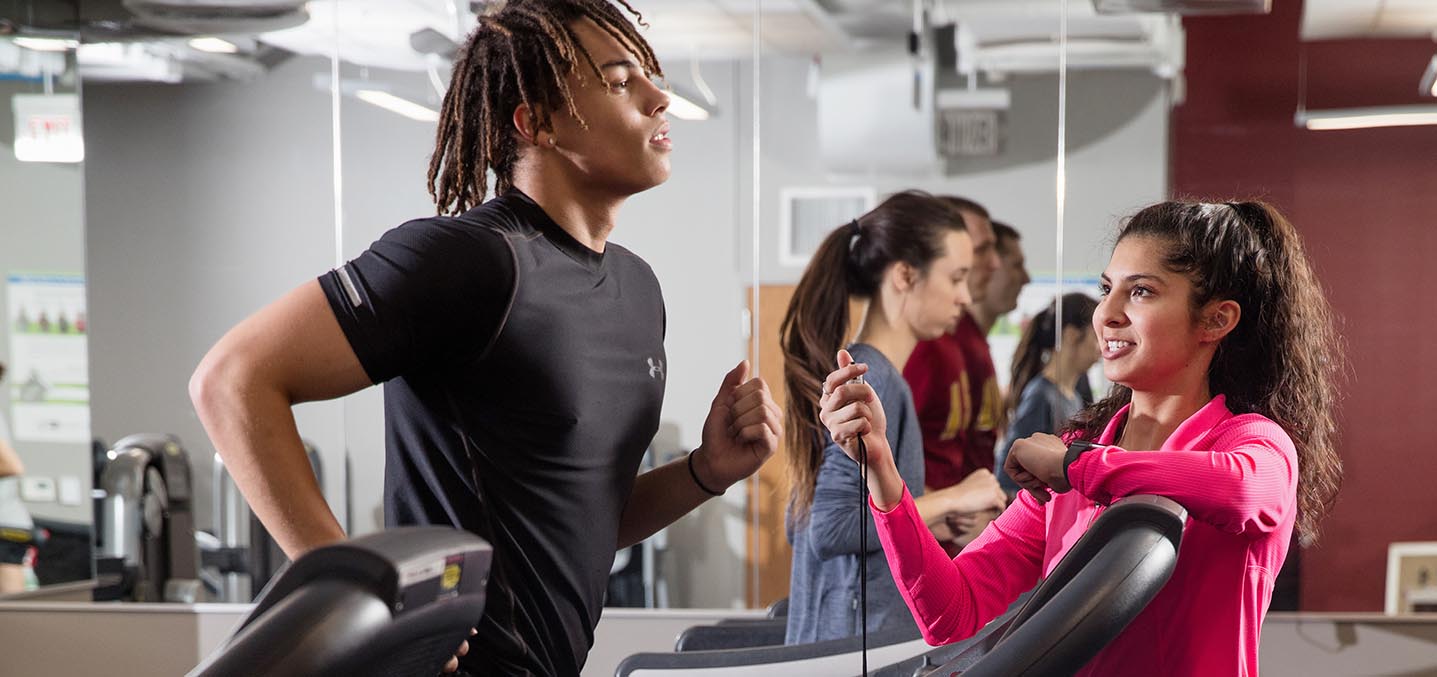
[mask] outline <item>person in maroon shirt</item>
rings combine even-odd
[[[955,485],[973,471],[982,468],[992,470],[1003,405],[994,365],[985,337],[986,329],[979,326],[971,309],[966,309],[954,330],[939,338],[918,343],[903,370],[903,375],[912,390],[925,450],[925,482],[930,491]],[[971,297],[976,300],[984,297],[995,272],[1001,264],[997,251],[994,230],[986,209],[974,201],[954,196],[941,197],[965,223],[974,247],[974,263],[969,279]],[[953,555],[982,528],[962,530],[958,538],[944,545]]]

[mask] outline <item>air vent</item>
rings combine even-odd
[[[135,15],[137,23],[159,30],[188,35],[199,34],[252,34],[291,28],[302,24],[309,19],[302,0],[272,0],[268,2],[257,2],[253,0],[125,0],[123,5]]]
[[[1267,14],[1271,8],[1271,0],[1093,0],[1095,9],[1100,14],[1165,13],[1187,15]]]

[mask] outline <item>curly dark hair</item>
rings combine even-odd
[[[634,52],[644,70],[656,78],[663,75],[655,54],[633,24],[608,0],[510,0],[490,6],[459,52],[443,103],[428,174],[428,190],[440,213],[459,214],[482,202],[488,193],[487,171],[494,171],[496,196],[512,189],[512,173],[520,148],[510,118],[519,104],[527,105],[534,130],[552,131],[552,115],[562,110],[587,127],[575,105],[567,77],[586,67],[603,83],[600,69],[573,30],[573,22],[586,18]],[[643,16],[625,0],[616,0],[644,26]]]
[[[1170,271],[1187,275],[1193,284],[1193,310],[1216,298],[1236,301],[1242,309],[1239,323],[1220,343],[1208,369],[1209,390],[1226,396],[1227,406],[1235,413],[1258,413],[1278,423],[1294,440],[1299,462],[1297,530],[1301,544],[1315,544],[1321,522],[1341,486],[1342,462],[1336,448],[1338,383],[1345,370],[1333,312],[1309,263],[1296,228],[1273,207],[1258,201],[1221,203],[1165,202],[1142,209],[1122,226],[1118,238],[1147,237],[1165,243],[1164,264]],[[1131,400],[1131,389],[1116,384],[1108,396],[1077,415],[1065,431],[1093,440],[1117,411]]]

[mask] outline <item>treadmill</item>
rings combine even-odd
[[[963,676],[967,677],[1071,675],[1080,669],[1120,633],[1163,588],[1175,568],[1187,512],[1182,506],[1164,497],[1143,495],[1124,498],[1110,505],[1022,605],[1017,605],[966,640],[934,649],[910,630],[913,639],[881,633],[869,637],[869,663],[881,666],[869,674],[884,677]],[[708,677],[772,677],[806,674],[842,675],[859,673],[861,645],[858,637],[813,644],[667,653],[642,653],[629,656],[618,666],[616,677],[644,677],[696,671]],[[902,651],[907,655],[893,658],[892,653]]]
[[[407,527],[383,531],[311,551],[282,571],[258,597],[254,608],[221,647],[189,673],[189,677],[297,677],[327,675],[352,675],[358,677],[437,675],[482,616],[492,553],[490,545],[471,533],[444,527]]]

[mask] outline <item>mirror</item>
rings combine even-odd
[[[1021,328],[1060,291],[1092,292],[1118,219],[1170,195],[1265,194],[1312,233],[1309,248],[1351,332],[1355,368],[1381,377],[1354,386],[1349,402],[1382,402],[1407,380],[1370,362],[1413,319],[1367,300],[1421,279],[1419,265],[1344,226],[1376,220],[1409,226],[1431,221],[1416,195],[1426,195],[1423,129],[1318,133],[1291,124],[1297,110],[1421,104],[1411,93],[1387,94],[1400,68],[1362,88],[1344,63],[1406,61],[1431,50],[1430,40],[1373,27],[1357,47],[1322,41],[1321,20],[1279,3],[1256,43],[1307,39],[1281,55],[1223,51],[1245,18],[1184,20],[1159,14],[1097,14],[1089,2],[916,3],[789,6],[755,0],[752,4],[663,3],[643,9],[671,90],[699,109],[690,120],[671,110],[675,149],[671,179],[630,201],[612,240],[643,256],[663,285],[667,310],[664,421],[650,453],[660,463],[696,446],[712,392],[730,365],[747,356],[782,397],[776,329],[808,254],[824,234],[905,187],[972,198],[1017,230],[1032,280],[987,335],[1001,393]],[[31,439],[14,327],[42,325],[37,313],[0,335],[0,357],[11,365],[0,401],[28,471],[35,494],[55,499],[26,503],[37,517],[89,524],[91,436],[111,442],[135,432],[173,432],[188,450],[195,484],[194,523],[240,548],[250,544],[242,516],[223,507],[222,478],[184,387],[201,356],[225,330],[281,293],[355,256],[389,228],[433,211],[423,184],[439,98],[448,77],[447,50],[474,25],[466,2],[386,3],[311,2],[271,24],[212,26],[193,40],[135,23],[130,34],[86,34],[82,51],[52,52],[53,74],[0,80],[0,92],[55,98],[84,91],[84,164],[15,161],[14,103],[3,108],[5,233],[42,249],[0,251],[8,295],[1,299],[7,320],[20,320],[15,299],[51,295],[45,283],[85,284],[90,407],[68,402],[77,432],[82,409],[94,413],[75,442]],[[611,602],[676,607],[762,607],[787,595],[791,555],[783,526],[789,486],[781,458],[620,560]],[[299,406],[299,427],[322,461],[325,496],[350,534],[383,526],[383,395],[371,388],[343,401]],[[1358,560],[1328,548],[1304,551],[1303,599],[1320,608],[1365,608],[1362,600],[1324,591],[1341,572],[1372,564],[1398,531],[1369,532],[1344,501],[1333,516],[1330,539],[1366,539]],[[1364,448],[1402,448],[1394,434],[1352,431]],[[1336,252],[1355,255],[1381,279],[1355,280]],[[1230,111],[1227,103],[1269,86],[1281,91]],[[1,59],[36,53],[0,37]],[[1338,200],[1355,180],[1364,199]],[[1096,368],[1089,374],[1095,394],[1106,389]],[[1280,86],[1264,84],[1270,73],[1285,72]],[[1355,496],[1376,496],[1356,479]]]
[[[0,308],[5,324],[0,333],[0,362],[6,366],[0,389],[0,442],[15,452],[0,480],[0,531],[17,554],[30,550],[22,565],[7,558],[1,568],[24,569],[23,575],[3,577],[0,593],[91,578],[92,475],[91,471],[90,382],[87,365],[92,320],[87,303],[84,193],[85,149],[82,132],[81,83],[76,71],[77,34],[57,30],[42,36],[12,37],[0,30],[0,204],[4,205],[0,228],[0,280],[4,285]]]
[[[81,74],[86,83],[88,240],[97,349],[92,360],[95,435],[112,445],[135,433],[170,434],[185,451],[191,483],[189,513],[195,529],[217,535],[210,548],[249,544],[248,514],[222,499],[238,496],[215,490],[228,484],[187,392],[187,382],[203,355],[233,325],[290,289],[332,267],[335,255],[334,179],[331,99],[323,77],[331,70],[328,57],[292,53],[254,39],[251,34],[277,28],[217,20],[208,33],[195,37],[178,36],[132,16],[123,36],[103,33],[103,16],[89,16],[85,24],[95,31],[80,51]],[[295,410],[301,436],[325,458],[327,497],[344,520],[343,463],[344,434],[340,403],[302,404]],[[178,599],[246,601],[257,588],[213,566],[198,572],[204,589]]]

